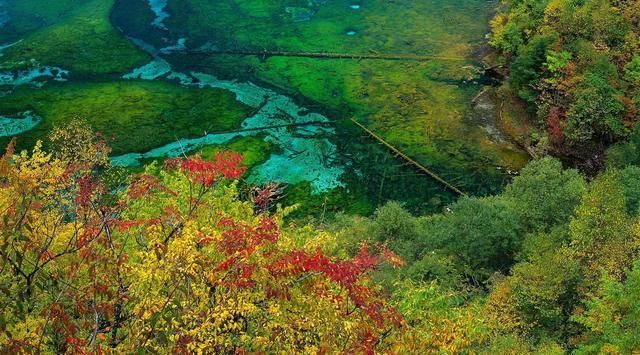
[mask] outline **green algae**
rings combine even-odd
[[[526,155],[509,141],[496,139],[473,117],[475,113],[470,103],[482,88],[479,65],[473,57],[473,49],[483,42],[495,3],[477,0],[425,2],[409,2],[369,1],[356,11],[345,1],[334,1],[315,7],[313,17],[303,22],[292,21],[286,9],[293,6],[309,6],[292,1],[271,1],[257,9],[256,1],[225,0],[214,3],[202,0],[170,1],[168,7],[173,15],[165,21],[169,28],[180,29],[190,49],[204,45],[221,49],[271,49],[283,51],[416,54],[436,56],[442,58],[424,62],[273,57],[263,59],[247,56],[214,55],[197,57],[174,55],[169,58],[172,64],[205,68],[225,78],[237,77],[268,84],[320,105],[336,119],[355,118],[413,158],[449,179],[456,180],[464,190],[482,194],[498,190],[505,177],[497,167],[504,166],[517,171],[526,160]],[[345,32],[352,29],[357,34],[346,37]]]
[[[52,83],[38,90],[21,87],[12,94],[0,100],[0,114],[10,116],[16,113],[31,110],[43,119],[39,125],[19,137],[20,147],[29,147],[38,139],[43,139],[52,127],[62,125],[77,116],[83,117],[98,131],[103,133],[112,147],[114,154],[145,151],[174,141],[181,137],[193,137],[202,136],[206,132],[230,130],[239,128],[240,124],[250,112],[248,107],[236,101],[233,94],[223,90],[208,88],[199,89],[183,87],[174,83],[141,81],[113,81],[115,82]],[[1,139],[0,144],[7,144]]]
[[[33,7],[37,8],[44,2],[42,9],[51,14],[45,17],[45,25],[30,33],[19,43],[4,50],[4,55],[0,60],[6,65],[14,65],[21,62],[27,67],[32,59],[44,65],[57,66],[71,71],[73,75],[87,76],[101,74],[123,73],[149,60],[149,56],[137,48],[123,37],[111,24],[109,20],[109,14],[114,0],[54,1],[48,2],[29,0]],[[52,4],[60,4],[58,9]]]
[[[26,35],[40,29],[62,21],[73,9],[90,1],[91,0],[61,0],[53,1],[31,0],[8,0],[0,4],[0,10],[5,11],[8,17],[8,21],[0,32],[0,43],[13,42],[22,38]]]

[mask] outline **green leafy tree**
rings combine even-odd
[[[587,193],[583,196],[581,204],[576,211],[576,215],[569,225],[571,239],[570,243],[571,255],[585,267],[586,282],[590,284],[597,281],[601,270],[605,271],[615,278],[621,279],[627,269],[631,267],[640,247],[637,234],[632,230],[632,225],[625,211],[624,191],[618,182],[618,172],[612,171],[601,176],[592,183]]]
[[[392,246],[392,250],[407,260],[415,260],[417,257],[425,248],[424,244],[425,240],[421,236],[417,219],[412,215],[397,202],[389,202],[375,211],[367,235],[373,240],[381,242],[385,242]]]
[[[622,142],[615,145],[608,149],[607,154],[607,163],[610,167],[623,168],[630,165],[635,165],[640,166],[640,128],[636,127],[626,142]]]
[[[618,172],[618,181],[623,191],[625,206],[625,210],[630,217],[639,216],[640,214],[640,167],[636,166],[630,166]]]
[[[433,242],[433,246],[446,255],[453,255],[466,275],[476,282],[486,279],[493,272],[497,270],[506,271],[513,263],[515,256],[518,252],[524,235],[520,218],[510,201],[496,197],[485,198],[465,198],[450,206],[451,212],[440,218],[435,218],[426,227],[426,233]]]
[[[488,311],[496,320],[500,330],[530,338],[535,342],[545,339],[551,339],[562,341],[577,333],[576,326],[569,320],[574,309],[579,303],[579,294],[578,289],[582,277],[579,264],[567,256],[563,249],[558,249],[536,256],[530,261],[519,263],[512,269],[512,274],[494,288],[488,300]]]
[[[565,171],[559,161],[551,158],[545,158],[530,162],[521,172],[521,176],[517,177],[506,189],[505,196],[514,201],[514,208],[519,214],[528,232],[539,231],[549,231],[552,227],[568,222],[586,189],[586,183],[583,177],[575,170],[569,169]]]
[[[572,53],[567,51],[561,51],[559,52],[551,50],[547,52],[546,61],[544,65],[550,72],[555,73],[559,72],[567,66],[572,58]]]
[[[554,41],[554,37],[544,36],[536,36],[528,43],[520,47],[515,58],[510,68],[510,83],[521,98],[531,103],[535,102],[538,96],[537,84],[541,78],[540,72],[547,60],[546,52],[549,46]]]
[[[572,144],[583,144],[596,138],[605,139],[611,141],[624,135],[625,131],[621,116],[624,111],[624,107],[618,99],[619,93],[615,90],[604,76],[599,73],[591,72],[585,75],[585,80],[577,89],[574,102],[567,114],[567,126],[565,131],[565,135]]]
[[[575,354],[600,354],[604,353],[619,354],[634,354],[640,350],[640,301],[640,262],[636,262],[635,267],[626,276],[626,280],[621,282],[607,275],[603,277],[602,283],[592,299],[587,302],[587,312],[574,318],[588,329],[587,338],[578,348]]]
[[[630,62],[626,64],[625,69],[625,74],[624,79],[632,83],[640,83],[640,55],[636,55]]]

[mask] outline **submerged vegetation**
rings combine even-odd
[[[640,2],[607,0],[402,1],[282,0],[139,0],[0,0],[0,145],[8,147],[0,157],[0,353],[167,353],[630,354],[640,351],[640,110]],[[370,138],[367,129],[456,187],[448,189]]]
[[[148,55],[136,48],[134,44],[122,37],[109,21],[109,14],[114,0],[68,1],[57,1],[45,2],[36,0],[9,1],[9,15],[23,21],[33,16],[39,19],[32,22],[39,24],[36,28],[31,29],[28,24],[17,24],[18,28],[12,33],[9,26],[7,33],[18,34],[24,33],[24,37],[10,39],[18,42],[3,51],[3,66],[22,67],[31,65],[32,58],[42,64],[62,67],[79,76],[99,74],[103,75],[125,73],[130,69],[142,64],[149,59]],[[46,3],[44,9],[41,3]]]
[[[240,128],[240,124],[250,113],[250,108],[236,101],[232,93],[217,89],[202,89],[186,88],[174,83],[120,80],[122,81],[94,82],[50,83],[35,91],[28,87],[20,87],[0,102],[0,112],[11,114],[27,111],[31,111],[43,118],[42,122],[20,141],[20,147],[32,147],[36,140],[44,138],[53,127],[64,125],[71,117],[78,116],[86,118],[96,130],[103,133],[109,140],[115,154],[144,151],[173,142],[179,137],[199,137],[206,131],[212,132],[232,130]]]
[[[217,74],[227,77],[241,76],[297,92],[305,98],[321,104],[337,119],[355,118],[422,163],[456,180],[467,190],[480,193],[496,192],[502,184],[503,177],[496,165],[517,171],[526,161],[526,155],[505,137],[494,137],[486,132],[496,125],[497,108],[493,107],[480,118],[468,104],[483,88],[482,69],[473,53],[475,43],[481,43],[493,8],[484,1],[415,2],[407,6],[385,1],[370,1],[356,9],[350,8],[347,2],[339,1],[326,2],[312,1],[313,6],[298,4],[312,10],[313,16],[307,21],[297,21],[280,10],[292,4],[286,1],[272,1],[267,5],[259,1],[222,1],[214,4],[207,1],[169,1],[168,9],[173,15],[164,21],[169,28],[180,28],[189,48],[243,49],[315,52],[353,53],[354,59],[324,59],[280,57],[261,58],[226,55],[181,55],[179,51],[172,54],[172,61],[186,65],[203,63]],[[357,60],[359,54],[379,54],[420,54],[437,58],[429,61],[411,61]],[[207,21],[210,14],[216,14],[220,21]],[[348,29],[356,29],[356,35],[346,36]],[[470,121],[484,120],[488,128]],[[345,148],[351,154],[367,154],[362,152]]]

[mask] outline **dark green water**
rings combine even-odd
[[[61,77],[42,76],[25,86],[5,82],[0,115],[14,119],[28,110],[43,121],[19,136],[26,147],[74,114],[74,107],[98,129],[112,133],[117,162],[138,163],[185,150],[196,151],[217,145],[232,145],[255,160],[249,181],[258,183],[277,179],[289,184],[288,201],[302,202],[304,211],[331,209],[365,213],[387,200],[403,200],[415,212],[437,211],[457,197],[444,187],[392,155],[349,121],[355,118],[413,158],[471,195],[497,192],[508,178],[502,171],[521,167],[526,158],[495,129],[495,102],[473,103],[474,98],[487,84],[474,53],[482,44],[496,3],[476,0],[409,1],[275,0],[74,0],[7,0],[0,8],[9,20],[0,29],[0,44],[23,40],[6,50],[0,61],[5,73],[50,66],[70,71]],[[283,56],[264,57],[218,53],[237,51],[324,52],[334,53],[437,56],[429,61],[307,58]],[[220,135],[216,132],[322,120],[327,124]]]

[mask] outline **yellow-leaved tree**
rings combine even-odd
[[[14,154],[10,146],[0,162],[0,341],[0,352],[23,353],[145,352],[222,353],[265,352],[269,353],[328,352],[370,353],[398,348],[392,343],[406,326],[404,318],[390,305],[368,275],[382,262],[398,263],[398,258],[381,245],[363,245],[355,257],[343,260],[329,255],[336,236],[309,227],[285,226],[282,220],[287,211],[280,209],[270,215],[252,202],[239,200],[236,183],[244,171],[239,154],[222,151],[210,162],[197,157],[171,160],[162,166],[150,165],[144,173],[125,179],[114,179],[106,161],[109,150],[83,123],[71,127],[75,132],[56,131],[52,139],[60,153],[46,153],[39,143],[31,153]],[[72,137],[83,137],[83,143],[73,141]]]

